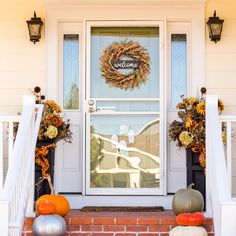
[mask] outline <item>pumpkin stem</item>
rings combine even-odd
[[[192,189],[195,184],[193,183],[191,183],[188,187],[188,189]]]

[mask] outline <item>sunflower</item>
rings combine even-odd
[[[224,105],[222,101],[219,99],[218,100],[218,111],[220,115],[224,109]]]
[[[56,114],[53,114],[49,116],[48,124],[51,125],[55,126],[56,127],[60,127],[63,123],[63,122],[60,116]]]
[[[52,100],[47,100],[46,105],[48,106],[56,112],[59,113],[62,111],[60,106]]]
[[[205,115],[206,110],[205,109],[205,101],[201,101],[203,102],[198,103],[196,107],[197,112],[202,115]]]

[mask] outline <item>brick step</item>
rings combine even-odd
[[[172,211],[156,212],[84,212],[77,210],[71,210],[69,214],[65,218],[67,225],[67,236],[168,236],[171,229],[176,225],[175,216]],[[34,218],[26,218],[22,236],[32,236],[32,225]],[[213,223],[211,218],[207,218],[205,223],[203,227],[207,230],[209,236],[214,236],[213,229]]]

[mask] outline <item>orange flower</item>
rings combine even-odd
[[[53,109],[55,112],[60,113],[62,111],[60,106],[52,100],[47,100],[46,105]]]
[[[56,127],[60,127],[63,123],[63,122],[60,116],[56,114],[53,114],[49,116],[49,119],[48,124],[51,125],[55,126]]]

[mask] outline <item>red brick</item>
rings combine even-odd
[[[80,233],[74,232],[70,232],[70,236],[90,236],[93,234],[91,233]]]
[[[32,236],[32,233],[31,232],[27,232],[26,231],[25,236]]]
[[[102,231],[102,226],[98,225],[82,225],[81,227],[81,231],[90,231],[94,232],[95,231]]]
[[[160,224],[167,225],[176,225],[176,221],[175,218],[165,218],[161,219],[161,220]]]
[[[27,217],[24,222],[24,224],[28,225],[32,225],[34,220],[34,218],[32,217]]]
[[[74,225],[71,224],[67,225],[67,231],[80,231],[80,225]]]
[[[115,236],[136,236],[136,234],[134,233],[116,233]]]
[[[92,236],[113,236],[113,233],[93,233]]]
[[[206,230],[208,232],[213,232],[213,226],[211,225],[203,225],[203,226]]]
[[[32,229],[32,225],[26,224],[25,224],[23,228],[24,231],[31,231]]]
[[[110,217],[100,217],[98,218],[94,218],[94,224],[109,225],[114,224],[114,218]]]
[[[214,233],[208,233],[208,236],[214,236]]]
[[[153,225],[160,224],[160,219],[152,217],[148,217],[146,218],[139,218],[138,220],[138,224],[147,225]]]
[[[214,225],[213,224],[213,219],[210,218],[206,218],[205,223],[206,224]]]
[[[169,236],[169,233],[160,233],[159,236]]]
[[[125,231],[125,227],[121,225],[105,225],[104,227],[103,225],[103,230],[106,231],[116,232],[119,231]]]
[[[150,226],[149,229],[150,232],[169,232],[170,230],[170,226],[164,225],[158,225],[154,226]]]
[[[157,233],[139,233],[138,236],[159,236],[159,234]]]
[[[71,224],[76,224],[85,225],[92,224],[92,218],[90,217],[74,217],[76,218],[71,218]]]
[[[126,225],[135,225],[137,224],[137,220],[136,218],[124,217],[119,217],[117,218],[116,219],[116,224],[121,225],[119,224]]]
[[[147,227],[143,225],[129,225],[126,227],[126,231],[129,232],[146,232],[147,231]]]

